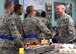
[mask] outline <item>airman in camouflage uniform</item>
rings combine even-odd
[[[46,12],[44,11],[41,12],[41,17],[39,17],[42,21],[52,33],[53,32],[53,28],[52,28],[51,20],[49,18],[46,17]],[[42,38],[43,34],[45,35],[46,39],[48,39],[46,36],[48,35],[46,35],[43,33],[40,34],[40,38]],[[48,36],[49,37],[49,36]]]
[[[46,25],[51,32],[53,31],[51,21],[51,19],[46,17],[46,13],[47,12],[43,11],[41,13],[41,18],[42,22]]]
[[[58,32],[59,32],[60,39],[61,43],[72,43],[72,42],[75,39],[75,28],[74,28],[74,22],[73,22],[73,19],[71,18],[72,17],[67,14],[64,11],[65,10],[65,6],[64,5],[59,5],[59,6],[57,6],[57,10],[59,14],[61,11],[60,18],[58,19]],[[60,11],[59,9],[61,9]],[[63,11],[62,11],[63,10]]]
[[[59,35],[62,43],[70,43],[68,42],[73,41],[75,34],[75,32],[74,23],[72,19],[69,15],[66,14],[59,19],[58,20],[58,24],[59,28],[58,26],[59,30],[57,31],[59,31]]]
[[[2,22],[0,23],[2,25],[0,26],[0,36],[8,36],[13,38],[13,40],[3,39],[3,38],[0,38],[0,42],[2,42],[0,43],[0,54],[18,54],[18,51],[16,49],[18,49],[18,47],[22,47],[23,45],[22,41],[21,41],[22,37],[21,37],[22,35],[21,34],[23,34],[21,33],[22,32],[22,29],[21,29],[21,23],[20,23],[21,21],[19,20],[19,15],[16,14],[13,14],[12,16],[9,13],[5,13],[5,15],[2,17],[2,20],[0,20],[0,22]],[[2,24],[1,23],[2,23]],[[21,29],[21,30],[20,29]]]
[[[39,36],[40,32],[42,32],[48,36],[49,34],[51,37],[51,32],[40,19],[36,17],[30,16],[26,16],[28,17],[24,19],[23,23],[23,27],[26,35],[34,34],[38,36]]]
[[[39,36],[40,32],[42,32],[45,33],[48,36],[49,35],[51,36],[51,31],[45,25],[42,21],[41,19],[39,19],[39,18],[35,17],[35,15],[36,14],[35,12],[33,6],[28,6],[29,8],[26,9],[29,9],[27,10],[28,16],[24,19],[24,21],[23,21],[23,28],[24,28],[25,34],[27,36],[27,35],[35,34],[36,35]],[[29,11],[28,11],[29,10]],[[26,41],[26,40],[25,41]]]
[[[6,2],[4,6],[6,10],[6,11],[3,16],[0,17],[0,38],[2,36],[6,36],[10,35],[10,32],[6,24],[6,19],[11,16],[11,14],[13,10],[13,4],[11,2],[7,2],[7,4]],[[13,48],[14,44],[13,41],[5,40],[1,38],[0,39],[0,54],[7,54],[11,53],[9,54],[13,53],[12,46]],[[8,8],[9,8],[9,9],[8,10]],[[10,43],[11,43],[11,44],[10,45]],[[9,47],[9,48],[8,49],[8,47]]]

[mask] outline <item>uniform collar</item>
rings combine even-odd
[[[20,18],[19,15],[18,15],[15,13],[12,14],[17,18]]]
[[[35,17],[33,16],[29,14],[28,13],[28,17]]]
[[[12,14],[5,11],[4,14],[10,15]]]
[[[65,13],[64,15],[59,18],[61,19],[65,17],[65,15],[68,15]]]

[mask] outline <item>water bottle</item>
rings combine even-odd
[[[51,45],[53,43],[51,38],[50,40],[49,38],[49,45]]]

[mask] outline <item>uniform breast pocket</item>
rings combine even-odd
[[[67,19],[62,19],[62,23],[64,24],[68,24],[69,22],[69,20]]]
[[[60,24],[62,28],[63,27],[64,27],[68,25],[68,20],[66,19],[62,19]]]

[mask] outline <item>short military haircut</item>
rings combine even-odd
[[[44,11],[41,12],[41,17],[46,17],[46,12]]]
[[[14,10],[16,13],[19,8],[20,10],[20,7],[24,7],[20,4],[16,4],[14,8]]]
[[[57,5],[63,8],[65,11],[66,9],[65,5],[61,4],[59,5]]]
[[[33,6],[28,6],[26,9],[27,14],[30,14],[33,8]]]
[[[9,2],[5,2],[4,7],[5,9],[12,4],[14,3],[11,1],[7,1]]]

